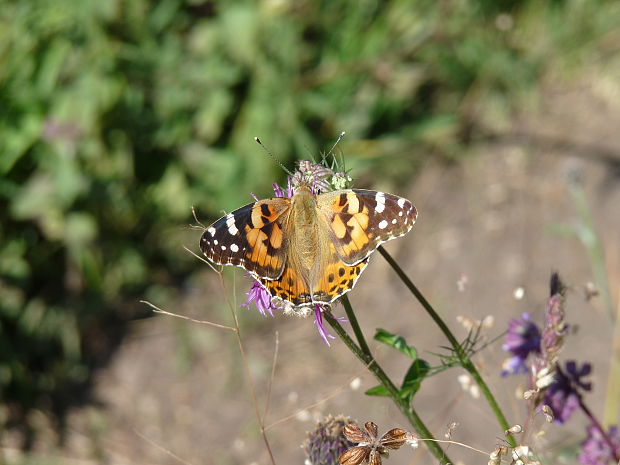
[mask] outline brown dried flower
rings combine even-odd
[[[371,465],[382,465],[382,456],[388,457],[388,450],[396,450],[406,443],[408,438],[406,430],[395,428],[385,433],[379,440],[378,435],[378,428],[376,424],[372,422],[365,422],[365,432],[357,424],[349,424],[344,427],[344,436],[351,442],[359,444],[340,455],[339,462],[342,465],[358,465],[364,463]]]

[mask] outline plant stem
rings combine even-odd
[[[401,397],[398,389],[376,361],[370,353],[366,353],[355,343],[336,319],[332,316],[330,312],[324,312],[324,317],[349,349],[364,363],[377,379],[387,390],[390,396],[399,409],[405,416],[416,431],[421,436],[420,439],[434,439],[432,435],[413,407]],[[424,441],[433,455],[437,458],[442,465],[447,465],[452,463],[439,444],[433,441]]]
[[[438,326],[450,343],[462,366],[472,377],[478,385],[495,415],[500,425],[504,431],[508,430],[510,427],[500,407],[483,378],[456,338],[442,319],[397,263],[381,245],[378,250],[394,270],[403,282],[421,304],[429,315]],[[516,442],[511,435],[505,433],[506,439],[512,447],[516,447]]]
[[[347,295],[346,294],[342,296],[341,301],[344,307],[349,321],[356,336],[359,346],[363,353],[372,359],[372,355],[369,347],[365,339]]]

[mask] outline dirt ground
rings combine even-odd
[[[586,400],[593,411],[602,416],[612,336],[602,297],[586,301],[583,288],[594,279],[588,253],[576,235],[561,233],[579,227],[580,220],[569,185],[575,178],[585,193],[605,254],[606,268],[614,299],[618,301],[620,270],[620,107],[602,89],[586,84],[563,91],[545,91],[540,109],[516,122],[506,136],[475,145],[470,156],[450,166],[428,163],[402,195],[412,199],[420,214],[412,233],[386,246],[461,339],[467,335],[457,316],[479,319],[493,314],[495,324],[485,333],[489,341],[503,332],[509,319],[528,311],[541,323],[551,272],[556,269],[570,287],[567,302],[568,321],[574,325],[562,358],[593,362],[593,392]],[[135,324],[110,365],[96,375],[95,394],[102,404],[74,412],[69,418],[69,433],[64,447],[53,452],[59,463],[160,464],[266,464],[270,462],[260,434],[234,333],[161,315]],[[345,414],[361,422],[372,420],[383,430],[409,425],[389,400],[364,396],[363,392],[376,383],[340,341],[328,347],[321,341],[311,319],[262,317],[258,312],[241,308],[239,314],[245,351],[262,415],[272,372],[272,362],[276,338],[279,348],[265,423],[271,448],[278,464],[301,464],[305,460],[300,445],[317,420],[328,414]],[[368,339],[379,326],[402,335],[418,349],[420,356],[434,364],[446,341],[378,253],[350,296]],[[449,424],[456,422],[451,438],[489,452],[502,442],[502,434],[485,402],[462,390],[457,379],[463,372],[454,368],[424,382],[413,404],[438,438],[443,438]],[[232,323],[217,275],[198,262],[206,271],[188,290],[188,299],[169,311],[222,324]],[[500,339],[475,359],[512,424],[523,422],[524,406],[515,394],[521,379],[499,377],[504,356]],[[578,445],[585,432],[586,419],[579,412],[564,426],[547,425],[538,417],[536,445],[543,454]],[[394,380],[401,380],[407,363],[392,351],[373,342],[372,349]],[[392,465],[434,463],[423,448],[394,451],[387,463]],[[455,463],[486,463],[488,458],[452,444],[446,449]],[[243,299],[247,281],[235,270],[239,299]],[[39,445],[40,454],[50,456],[50,443]],[[359,377],[362,385],[354,390],[350,380]],[[525,292],[519,300],[514,294],[519,287]],[[569,456],[564,463],[577,463]]]

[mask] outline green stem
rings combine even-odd
[[[438,326],[450,343],[462,366],[473,378],[481,390],[504,432],[511,427],[492,393],[475,366],[448,327],[423,295],[404,272],[402,269],[383,247],[379,246],[378,250],[394,270],[403,282],[422,305],[429,315]],[[516,447],[516,442],[511,435],[505,433],[506,439],[512,447]]]
[[[341,297],[341,301],[345,309],[349,322],[351,325],[358,342],[359,346],[363,353],[372,359],[372,355],[369,347],[365,339],[347,295],[346,294]]]
[[[366,353],[355,343],[336,319],[332,316],[330,312],[324,312],[323,315],[334,330],[345,344],[358,358],[361,362],[365,364],[377,379],[387,390],[391,398],[419,435],[421,439],[434,439],[431,433],[413,408],[406,400],[401,397],[398,389],[376,361],[370,353]],[[431,440],[425,442],[431,452],[439,461],[443,465],[447,465],[452,463],[439,444]]]

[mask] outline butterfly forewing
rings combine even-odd
[[[200,244],[201,249],[208,259],[217,264],[240,266],[259,277],[271,280],[276,279],[282,274],[286,261],[286,219],[290,206],[290,198],[274,198],[260,201],[249,204],[224,216],[208,227],[201,237]]]
[[[381,192],[353,189],[355,190],[340,190],[318,196],[318,204],[324,220],[327,224],[330,232],[330,236],[339,257],[347,264],[354,265],[365,259],[382,243],[405,234],[410,231],[417,217],[417,211],[410,201],[401,197]]]

